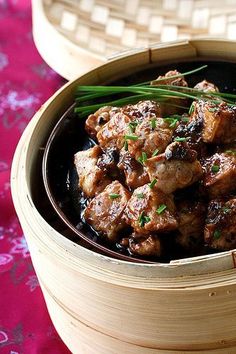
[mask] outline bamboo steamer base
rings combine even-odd
[[[105,334],[94,329],[79,321],[73,316],[67,312],[60,303],[57,303],[50,293],[41,285],[48,309],[50,315],[52,319],[56,329],[65,343],[69,343],[68,348],[75,354],[143,354],[175,354],[180,353],[182,354],[187,353],[192,354],[196,353],[207,354],[236,354],[236,345],[231,347],[225,348],[223,342],[219,342],[217,346],[223,346],[223,349],[211,349],[187,350],[174,350],[162,349],[146,347],[121,340]],[[165,346],[168,346],[167,342]]]
[[[67,239],[41,216],[41,210],[37,210],[34,191],[41,182],[40,165],[40,152],[44,147],[52,128],[60,116],[73,101],[74,88],[79,84],[93,85],[127,75],[135,69],[141,69],[148,65],[159,62],[212,57],[218,60],[236,61],[236,42],[192,41],[181,43],[176,43],[147,50],[109,63],[64,86],[47,102],[33,118],[22,136],[15,154],[12,169],[12,193],[15,207],[28,243],[34,267],[38,276],[51,317],[59,334],[74,354],[110,354],[203,353],[236,354],[236,284],[235,251],[176,261],[169,264],[136,264],[110,258],[91,251]]]

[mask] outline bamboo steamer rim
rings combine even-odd
[[[29,244],[49,254],[52,252],[57,255],[58,259],[72,269],[77,269],[91,277],[97,278],[116,284],[141,288],[170,290],[197,289],[212,286],[223,286],[235,283],[236,250],[223,252],[216,254],[173,261],[168,264],[159,263],[147,264],[132,263],[111,258],[91,251],[67,239],[54,229],[44,220],[35,206],[31,193],[31,176],[34,166],[34,160],[37,154],[36,146],[40,146],[42,136],[49,135],[50,128],[60,116],[65,107],[72,103],[74,88],[79,84],[95,84],[103,81],[109,80],[111,71],[116,72],[117,77],[124,75],[135,63],[138,72],[137,62],[144,65],[164,61],[167,56],[172,63],[177,60],[212,57],[218,60],[236,61],[236,41],[198,40],[194,41],[178,42],[158,45],[131,55],[114,60],[97,68],[77,79],[67,83],[60,89],[42,106],[29,123],[20,140],[13,159],[11,179],[12,194],[15,207]]]

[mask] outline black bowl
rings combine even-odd
[[[94,143],[88,136],[84,129],[84,124],[85,120],[78,117],[74,112],[74,104],[64,113],[52,131],[49,138],[44,152],[42,168],[43,172],[43,180],[47,195],[53,207],[65,225],[80,239],[84,240],[85,245],[91,246],[97,252],[119,259],[144,263],[152,263],[158,260],[143,259],[125,254],[120,250],[105,243],[89,226],[82,222],[77,183],[78,183],[77,176],[73,163],[74,154],[78,151],[91,147]],[[125,78],[112,84],[119,85],[133,84],[153,79],[159,75],[164,73],[172,69],[176,69],[181,72],[185,72],[206,64],[208,64],[208,68],[187,77],[186,78],[191,88],[198,82],[204,79],[213,82],[219,87],[222,92],[234,92],[236,87],[236,64],[228,62],[212,61],[201,61],[196,61],[186,62],[164,65],[150,68]],[[171,261],[172,255],[167,259],[157,261]]]

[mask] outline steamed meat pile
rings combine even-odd
[[[80,151],[75,154],[74,161],[79,179],[79,188],[88,201],[84,214],[84,221],[104,239],[109,243],[132,255],[143,257],[161,257],[169,252],[173,255],[173,249],[179,250],[183,256],[202,254],[208,250],[228,250],[236,247],[236,107],[219,100],[212,100],[210,94],[219,90],[215,85],[205,80],[196,84],[194,89],[209,93],[206,98],[193,101],[189,115],[166,115],[168,107],[164,107],[153,101],[143,101],[121,107],[104,106],[86,119],[85,128],[89,136],[94,139],[95,145],[86,151]],[[182,77],[171,79],[178,71],[171,71],[162,77],[162,84],[188,87],[187,81]]]

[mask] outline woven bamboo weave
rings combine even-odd
[[[118,52],[128,50],[135,47],[137,48],[148,47],[154,43],[172,41],[179,39],[187,39],[200,37],[236,39],[236,0],[162,0],[113,0],[109,1],[101,0],[43,0],[45,14],[50,22],[61,34],[81,48],[83,48],[93,55],[94,54],[104,58],[108,58]]]

